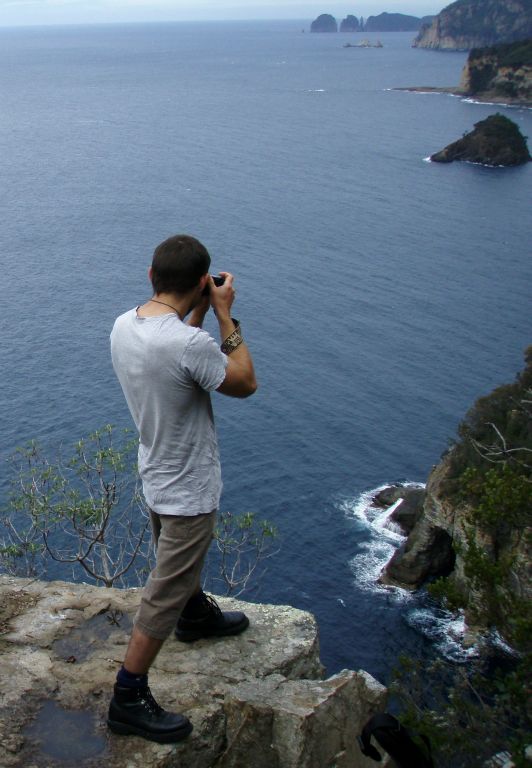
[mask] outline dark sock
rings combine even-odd
[[[182,617],[186,619],[191,619],[202,618],[205,614],[206,611],[205,606],[205,593],[201,590],[189,599],[182,612]]]
[[[117,675],[116,679],[119,686],[131,688],[142,688],[148,686],[148,675],[146,674],[141,675],[131,674],[123,665]]]

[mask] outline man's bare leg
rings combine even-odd
[[[148,670],[155,659],[164,641],[150,637],[134,626],[122,668],[118,673],[113,696],[109,707],[108,726],[114,733],[122,735],[137,735],[159,743],[175,743],[185,738],[192,732],[192,725],[186,716],[166,711],[156,703],[148,686]]]
[[[164,640],[157,639],[150,637],[134,626],[124,661],[123,665],[128,672],[132,674],[139,675],[147,674],[151,666],[164,642]]]

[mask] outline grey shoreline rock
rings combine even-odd
[[[0,695],[0,763],[3,768],[164,768],[181,766],[199,768],[368,768],[375,763],[361,754],[355,739],[369,716],[385,707],[386,689],[366,672],[345,670],[325,680],[320,660],[317,624],[311,614],[286,606],[259,605],[220,598],[224,609],[246,609],[252,625],[242,636],[181,644],[171,637],[164,645],[150,673],[150,685],[158,701],[169,710],[186,712],[195,728],[188,740],[175,745],[160,745],[135,737],[122,737],[109,733],[106,724],[107,710],[116,671],[122,662],[133,617],[140,598],[140,590],[109,589],[57,581],[49,583],[0,575],[0,663],[3,671]]]

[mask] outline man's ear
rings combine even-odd
[[[148,277],[150,281],[151,284],[152,280],[152,268],[151,265],[148,269]]]
[[[209,281],[209,273],[206,273],[205,275],[200,278],[199,284],[199,288],[202,293]]]

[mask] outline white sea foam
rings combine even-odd
[[[399,587],[382,584],[378,581],[383,569],[397,548],[406,538],[397,524],[390,518],[392,513],[402,501],[402,498],[387,508],[375,506],[373,500],[378,493],[390,485],[386,484],[362,493],[353,500],[343,500],[341,508],[346,516],[354,518],[367,530],[368,538],[358,545],[358,551],[350,562],[357,586],[362,589],[369,591],[385,592],[393,595],[398,600],[409,600],[413,593]],[[404,487],[425,487],[419,483],[405,483]]]
[[[426,156],[428,157],[423,158],[423,161],[428,163],[432,163],[431,157],[430,156]]]
[[[520,104],[516,104],[500,102],[489,102],[485,101],[477,100],[471,97],[463,98],[463,101],[467,103],[487,106],[502,107],[512,109],[528,110],[532,109],[532,107],[526,105]]]
[[[407,613],[405,619],[407,624],[431,641],[442,656],[448,660],[457,663],[464,663],[479,656],[479,644],[468,646],[464,644],[465,636],[467,627],[462,613],[456,614],[441,609],[425,608],[415,608]]]
[[[397,548],[406,539],[398,525],[389,518],[403,499],[386,508],[377,507],[373,502],[374,497],[390,485],[385,484],[361,494],[353,500],[343,500],[341,507],[347,517],[355,518],[367,532],[367,539],[359,544],[357,553],[350,562],[357,588],[378,593],[385,593],[393,597],[394,602],[411,603],[416,600],[416,593],[394,586],[379,584],[379,578],[385,566]],[[466,626],[463,614],[458,614],[433,606],[420,606],[417,598],[417,607],[410,607],[405,615],[405,621],[413,629],[433,643],[438,653],[446,659],[455,663],[464,663],[479,656],[480,643],[465,645]],[[425,488],[423,483],[403,483],[405,487]],[[502,650],[503,640],[497,638],[490,640],[491,644],[497,644]]]

